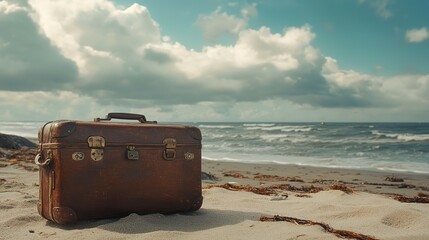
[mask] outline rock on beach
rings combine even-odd
[[[26,138],[14,135],[11,135],[0,133],[0,148],[9,149],[16,149],[14,150],[25,148],[23,147],[33,148],[37,146],[36,144],[27,139]]]

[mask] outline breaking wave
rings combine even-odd
[[[374,130],[370,133],[379,137],[385,138],[396,139],[402,141],[429,141],[429,134],[413,134],[405,133],[401,134],[397,133],[384,133],[377,130]]]
[[[274,123],[246,123],[242,125],[245,127],[271,127],[275,125]]]
[[[272,131],[291,132],[308,132],[314,130],[312,127],[304,126],[249,126],[245,128],[248,130],[253,130]]]
[[[230,129],[235,128],[235,126],[229,125],[198,125],[199,128],[215,129]]]

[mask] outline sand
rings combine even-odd
[[[131,214],[123,218],[86,221],[69,226],[59,226],[48,221],[39,216],[36,209],[38,197],[38,173],[26,170],[16,164],[0,167],[0,239],[338,239],[336,235],[326,231],[319,225],[301,225],[289,222],[261,222],[260,217],[278,215],[327,224],[335,230],[345,230],[370,236],[376,239],[429,239],[429,204],[419,203],[404,203],[393,199],[393,193],[410,196],[429,194],[429,175],[405,173],[391,173],[372,171],[304,167],[300,166],[267,164],[263,165],[209,161],[204,161],[202,170],[217,177],[217,181],[205,180],[203,186],[207,188],[214,184],[219,185],[229,182],[234,186],[250,185],[254,187],[267,187],[278,184],[289,184],[297,188],[311,185],[325,190],[314,193],[306,193],[294,191],[280,191],[277,196],[261,195],[244,191],[231,191],[223,188],[215,187],[203,190],[204,202],[202,209],[194,213],[165,215],[159,214],[143,215]],[[353,190],[352,194],[337,190],[328,190],[331,185],[341,185]],[[385,181],[387,177],[404,180],[402,182]],[[272,176],[289,177],[289,181],[278,178],[276,182]],[[270,175],[271,178],[260,179],[255,176]],[[235,177],[224,176],[235,172]]]

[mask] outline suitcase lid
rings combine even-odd
[[[81,121],[60,120],[49,122],[39,129],[39,143],[87,143],[91,137],[102,137],[105,141],[104,145],[133,144],[141,145],[148,144],[160,144],[165,145],[165,139],[175,139],[177,144],[182,144],[201,145],[201,132],[197,127],[181,125],[169,125],[150,123],[134,123],[112,122],[97,122]]]

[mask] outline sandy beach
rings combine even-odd
[[[38,174],[29,162],[2,158],[0,173],[0,239],[333,239],[340,238],[339,234],[350,234],[343,238],[356,239],[429,239],[429,203],[402,202],[395,199],[427,201],[429,192],[429,175],[406,173],[391,173],[372,171],[319,168],[289,165],[265,164],[250,164],[229,162],[203,161],[204,180],[203,185],[204,204],[199,211],[186,214],[163,215],[159,214],[143,215],[131,214],[123,218],[86,221],[68,226],[59,226],[48,221],[39,216],[36,209],[38,198]],[[280,215],[275,219],[284,221],[272,222],[274,215]],[[267,194],[267,190],[269,195],[257,194],[253,192]]]
[[[369,240],[429,240],[429,0],[315,0],[173,1],[85,0],[0,0],[0,240],[129,240],[166,240],[325,240],[346,239]]]

